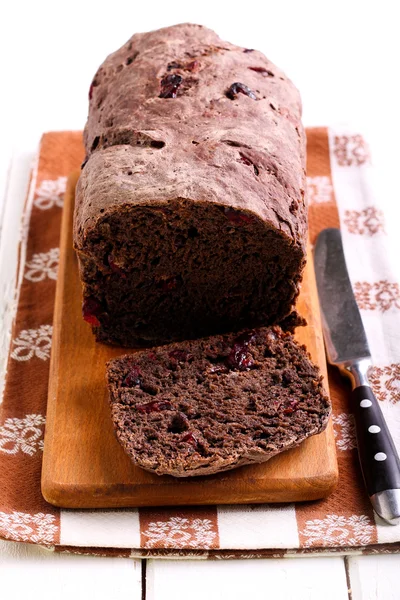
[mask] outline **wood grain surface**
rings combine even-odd
[[[45,442],[42,475],[42,494],[49,503],[66,508],[100,508],[173,505],[228,504],[304,501],[325,497],[335,488],[338,476],[333,430],[331,421],[326,431],[303,442],[299,447],[277,456],[263,464],[253,465],[211,476],[180,479],[152,474],[134,466],[115,438],[111,421],[105,377],[105,362],[111,358],[126,353],[126,349],[112,347],[96,343],[89,326],[83,320],[81,314],[81,289],[76,258],[72,246],[72,229],[74,190],[79,173],[74,173],[69,179],[64,208],[60,247],[60,261],[56,295]],[[305,345],[326,378],[326,364],[311,254],[310,252],[298,305],[299,312],[307,319],[308,326],[298,329],[297,340]]]

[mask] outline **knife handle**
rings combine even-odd
[[[378,402],[370,386],[362,385],[352,391],[353,408],[355,419],[359,458],[367,492],[370,497],[377,493],[387,490],[400,490],[400,461],[391,435]]]

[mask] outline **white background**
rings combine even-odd
[[[1,0],[0,10],[0,203],[10,157],[14,156],[14,190],[25,187],[21,158],[33,153],[44,130],[82,129],[86,118],[88,86],[97,68],[107,54],[118,48],[134,33],[187,21],[196,22],[215,29],[220,36],[236,44],[259,49],[286,72],[302,92],[305,125],[323,125],[348,123],[365,134],[371,144],[376,166],[383,182],[380,201],[393,211],[388,228],[396,232],[399,200],[398,176],[400,161],[398,141],[400,133],[400,81],[399,5],[397,1],[320,0],[268,1],[237,0],[223,1],[130,0],[47,2],[43,0]],[[203,564],[196,566],[188,562],[150,562],[148,573],[148,597],[158,599],[201,597],[216,598],[245,598],[246,578],[252,578],[251,598],[321,598],[321,590],[330,588],[331,598],[347,598],[344,564],[341,558],[327,559],[298,559]],[[38,550],[20,549],[10,544],[0,544],[0,574],[3,578],[2,588],[21,574],[20,584],[6,595],[11,600],[22,598],[65,598],[82,593],[87,598],[92,590],[98,600],[126,597],[140,598],[140,563],[135,561],[78,557],[48,557]],[[349,566],[354,599],[400,598],[400,590],[396,575],[399,562],[395,556],[350,559]],[[41,578],[40,587],[32,586],[22,572],[31,572]],[[9,197],[6,215],[9,220],[13,203],[17,206],[17,196]],[[3,221],[3,231],[10,227],[11,220]],[[111,579],[119,578],[118,588],[111,585]]]

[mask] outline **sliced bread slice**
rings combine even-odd
[[[297,344],[292,335],[284,332],[278,326],[178,343],[121,357],[109,362],[107,372],[113,421],[118,439],[135,464],[149,471],[181,477],[213,474],[247,464],[262,462],[283,451],[296,446],[308,437],[325,430],[332,407],[322,385],[322,378],[317,367],[311,361],[305,347]]]

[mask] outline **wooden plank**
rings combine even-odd
[[[65,200],[60,253],[59,277],[57,286],[45,445],[42,479],[42,492],[47,502],[69,508],[115,507],[163,505],[248,503],[308,500],[324,497],[332,491],[337,481],[337,467],[333,432],[331,422],[325,432],[307,440],[299,447],[273,458],[267,463],[249,466],[213,476],[182,479],[152,474],[134,466],[115,438],[110,416],[105,378],[105,362],[111,358],[126,353],[126,349],[116,348],[96,343],[89,327],[81,318],[81,291],[76,258],[72,248],[72,217],[75,185],[77,178],[76,174],[70,181]],[[312,357],[326,375],[326,365],[312,262],[310,258],[306,271],[298,308],[308,322],[308,327],[298,329],[297,340],[306,345]]]
[[[146,578],[146,600],[202,600],[206,598],[210,600],[242,600],[248,598],[254,600],[321,600],[348,600],[348,595],[343,558],[308,558],[296,558],[218,561],[195,560],[191,561],[162,561],[148,560]]]
[[[128,558],[118,558],[61,554],[52,552],[35,545],[0,541],[0,576],[4,596],[14,599],[33,598],[43,600],[86,600],[92,598],[99,600],[108,600],[116,598],[134,600],[142,600],[142,590],[141,561]]]
[[[396,554],[391,555],[383,554],[381,555],[376,555],[348,557],[348,570],[350,581],[352,600],[399,600],[400,596],[399,568],[400,564],[400,556]]]

